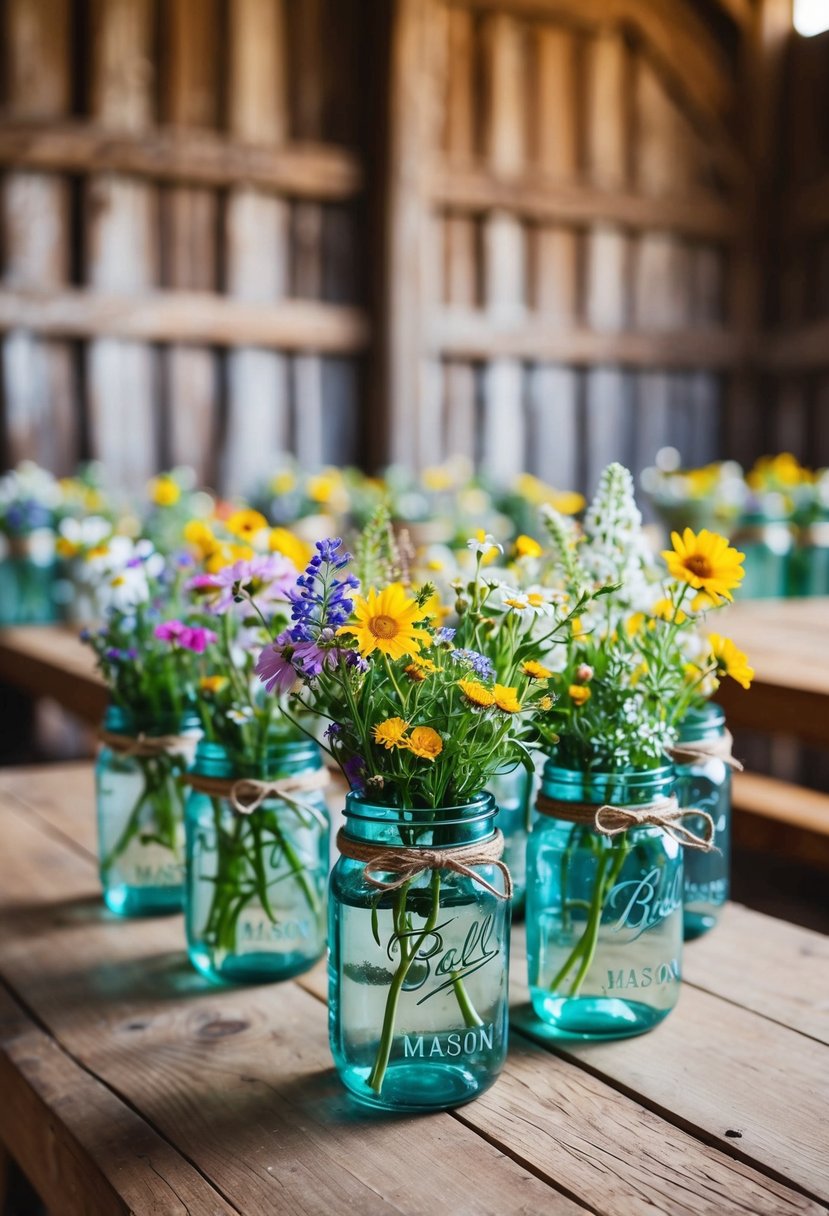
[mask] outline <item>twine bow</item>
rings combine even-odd
[[[676,797],[672,796],[638,807],[620,807],[610,803],[597,806],[592,803],[570,802],[552,799],[540,794],[536,808],[545,815],[591,826],[602,835],[612,838],[638,826],[659,826],[675,841],[683,846],[708,852],[715,848],[713,841],[715,830],[714,820],[708,812],[695,808],[680,808]],[[704,824],[703,835],[696,834],[682,822],[685,817],[700,818]]]
[[[727,729],[721,736],[705,740],[683,742],[677,744],[667,751],[670,756],[675,763],[684,765],[707,761],[712,758],[720,759],[729,767],[737,771],[743,771],[743,764],[732,755],[733,741],[733,735]]]
[[[234,812],[241,815],[251,815],[267,800],[274,798],[283,802],[301,818],[306,814],[326,830],[329,822],[319,807],[296,796],[314,790],[323,789],[330,782],[330,775],[325,768],[269,781],[245,777],[234,779],[209,777],[194,773],[185,775],[184,782],[193,788],[212,797],[226,798]]]
[[[391,847],[358,842],[348,837],[341,828],[337,837],[337,847],[342,856],[364,863],[363,875],[368,884],[383,892],[395,891],[426,872],[448,870],[468,878],[502,901],[512,899],[513,884],[510,872],[502,857],[504,849],[504,836],[498,830],[490,840],[446,848]],[[482,876],[474,867],[481,865],[495,865],[500,871],[504,880],[504,893],[499,890]],[[383,872],[397,875],[393,880],[381,879],[375,875]]]
[[[98,733],[99,740],[106,746],[120,755],[141,758],[152,758],[167,754],[180,754],[191,760],[198,740],[192,736],[166,735],[148,735],[142,732],[135,736],[126,735],[101,729]]]

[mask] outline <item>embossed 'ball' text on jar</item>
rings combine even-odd
[[[642,809],[670,804],[674,778],[671,765],[639,773],[607,774],[565,770],[548,760],[537,805],[541,813],[533,826],[528,848],[526,917],[529,982],[533,1009],[549,1031],[562,1037],[588,1040],[626,1037],[650,1030],[668,1014],[678,999],[681,975],[683,868],[682,847],[663,827],[653,824],[630,826],[609,837],[596,829],[595,813],[602,807]]]
[[[726,729],[724,713],[718,705],[708,704],[700,709],[689,710],[681,722],[678,745],[672,751],[676,774],[676,794],[681,807],[698,809],[712,817],[713,825],[712,851],[686,849],[684,860],[684,932],[686,941],[696,938],[714,927],[729,894],[731,817],[731,737]],[[702,820],[689,815],[685,822],[693,831],[702,832]]]
[[[185,922],[189,958],[196,969],[213,982],[259,983],[286,979],[310,969],[325,952],[330,826],[323,790],[328,781],[319,748],[312,740],[289,740],[270,746],[258,763],[232,756],[222,744],[203,740],[197,748],[185,811],[187,850]]]
[[[106,711],[95,770],[99,844],[99,869],[105,902],[112,912],[125,916],[161,914],[182,910],[184,888],[184,830],[183,813],[184,791],[179,781],[187,767],[200,732],[199,719],[193,714],[161,716],[151,723],[140,723],[122,707],[110,705]]]
[[[353,792],[346,797],[346,823],[337,840],[341,855],[332,872],[329,923],[329,1024],[332,1052],[341,1080],[361,1102],[381,1109],[415,1112],[445,1109],[473,1099],[493,1083],[503,1064],[507,1050],[510,907],[511,884],[502,862],[503,838],[495,826],[496,806],[490,794],[480,794],[462,806],[405,810],[375,804]]]

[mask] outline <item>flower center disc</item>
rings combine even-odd
[[[398,631],[396,622],[393,618],[386,615],[380,615],[372,618],[369,624],[369,627],[374,636],[383,639],[390,639],[394,637]]]
[[[685,558],[685,564],[692,574],[700,578],[710,578],[712,573],[711,567],[706,557],[700,554],[693,554]]]

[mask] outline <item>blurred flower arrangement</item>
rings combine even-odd
[[[31,462],[25,462],[0,477],[0,624],[18,624],[49,621],[55,618],[55,607],[52,596],[54,573],[54,531],[60,499],[60,486],[51,474]]]

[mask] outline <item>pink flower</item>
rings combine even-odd
[[[256,663],[255,672],[265,686],[267,692],[280,694],[290,692],[297,682],[297,673],[291,661],[292,648],[289,633],[285,631],[277,637],[276,641],[264,647]]]
[[[203,654],[208,644],[215,642],[218,634],[207,628],[199,626],[190,626],[179,620],[172,620],[156,626],[154,630],[154,636],[160,640],[167,641],[198,654]]]
[[[297,571],[289,560],[278,554],[268,555],[257,555],[250,559],[240,560],[210,575],[197,575],[187,584],[190,589],[203,593],[215,590],[219,595],[210,605],[210,610],[217,614],[224,614],[237,603],[243,603],[246,596],[253,598],[262,611],[266,611],[267,605],[275,601],[288,602],[288,592],[296,586]]]

